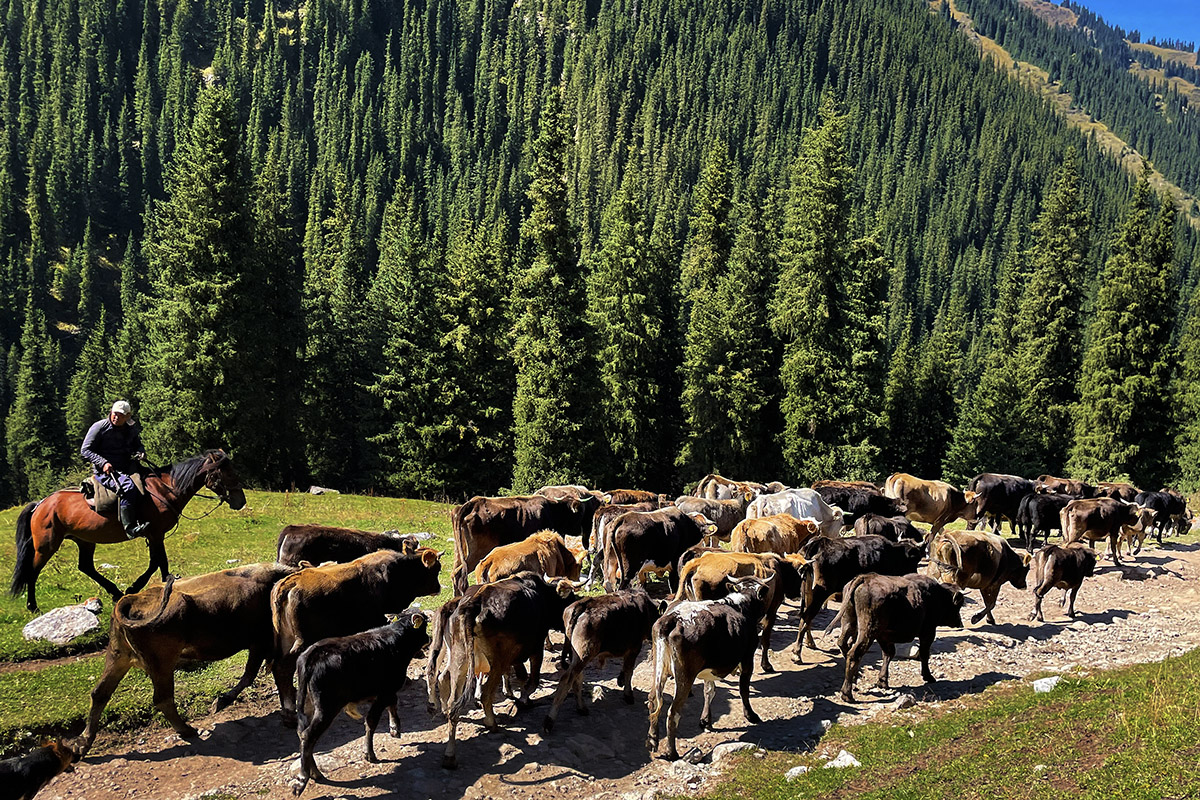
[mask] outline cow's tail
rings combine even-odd
[[[123,626],[131,628],[139,628],[153,623],[160,618],[165,611],[172,597],[174,583],[177,577],[169,574],[167,580],[162,589],[162,596],[159,606],[151,615],[140,618],[132,618],[128,616],[128,611],[133,601],[133,596],[122,598],[114,605],[113,615]]]
[[[295,710],[297,715],[298,731],[303,733],[310,723],[306,711],[308,703],[310,671],[307,657],[303,656],[296,662],[296,677],[297,691],[295,703]]]
[[[480,608],[478,604],[471,603],[465,608],[461,607],[451,616],[451,624],[450,666],[452,683],[447,704],[447,718],[452,719],[461,718],[472,709],[474,700],[476,677],[475,629]],[[454,646],[459,642],[463,643],[462,648]]]
[[[801,566],[798,571],[801,589],[799,613],[802,618],[805,612],[807,599],[811,596],[815,577],[813,562],[807,559]]]
[[[30,502],[20,513],[17,520],[15,541],[16,545],[16,561],[10,588],[10,594],[14,597],[18,596],[25,591],[35,578],[33,570],[35,550],[32,534],[31,518],[38,502]]]
[[[864,581],[865,576],[861,575],[856,577],[848,584],[843,588],[843,598],[841,607],[835,616],[824,630],[825,635],[831,632],[835,627],[839,626],[846,615],[847,609],[853,607],[855,591],[859,588]]]
[[[288,652],[284,652],[283,645],[286,638],[283,634],[285,630],[289,630],[291,626],[285,626],[285,618],[286,612],[291,603],[291,593],[292,585],[287,576],[276,584],[272,589],[270,597],[272,622],[275,633],[276,645],[274,649],[274,656],[278,658],[288,655],[298,655],[304,643],[302,638],[293,634],[289,637],[292,639]]]
[[[662,698],[667,678],[671,675],[669,650],[667,641],[669,634],[667,627],[660,628],[657,624],[653,629],[651,653],[653,682],[648,697],[649,711],[655,713],[662,706]],[[688,691],[677,687],[676,691]]]
[[[452,535],[455,549],[452,573],[453,594],[464,594],[468,585],[468,567],[466,563],[467,544],[465,519],[470,501],[454,507],[451,513]]]
[[[941,572],[952,572],[954,576],[952,583],[958,584],[963,564],[963,556],[961,546],[954,537],[942,533],[931,542],[930,553],[930,562]],[[936,546],[938,541],[944,541],[949,543],[953,552],[953,563],[942,561],[937,558],[938,550]]]

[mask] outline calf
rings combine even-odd
[[[587,714],[588,710],[584,704],[583,673],[588,664],[598,658],[602,667],[606,658],[622,658],[623,665],[616,682],[622,687],[625,702],[631,704],[635,701],[631,684],[635,664],[644,642],[649,638],[653,624],[659,617],[658,606],[641,587],[637,589],[580,599],[569,605],[563,612],[564,631],[570,660],[554,695],[551,707],[543,723],[543,730],[548,734],[552,731],[561,705],[569,691],[575,691],[577,713]]]
[[[932,542],[930,554],[931,571],[935,576],[953,583],[962,589],[980,589],[985,608],[971,617],[972,624],[978,623],[985,615],[989,624],[996,624],[992,611],[1003,583],[1010,583],[1017,589],[1024,590],[1029,569],[1029,554],[1018,554],[1001,536],[975,531],[944,531]]]
[[[917,639],[923,679],[929,684],[935,680],[929,668],[929,657],[937,626],[962,628],[961,611],[965,596],[955,587],[923,575],[886,576],[872,573],[856,577],[845,589],[842,608],[829,627],[841,621],[839,647],[845,659],[845,677],[840,696],[847,702],[853,702],[852,692],[862,660],[873,641],[879,642],[883,655],[878,686],[887,690],[890,662],[895,655],[895,645]]]
[[[23,756],[0,760],[0,797],[4,800],[30,800],[57,776],[70,768],[81,756],[60,740],[38,748]]]
[[[667,569],[669,581],[675,576],[676,562],[684,550],[699,543],[703,537],[715,533],[716,526],[699,513],[688,514],[677,507],[647,512],[629,512],[618,517],[613,523],[605,554],[605,577],[604,584],[606,591],[628,588],[632,580],[647,566]],[[671,588],[675,588],[675,582],[670,582]]]
[[[802,599],[804,584],[799,571],[803,563],[801,555],[781,556],[773,553],[759,554],[719,552],[704,554],[680,569],[680,586],[674,602],[721,599],[730,591],[731,585],[727,579],[754,576],[767,581],[768,591],[764,616],[760,669],[764,672],[775,672],[769,661],[770,642],[779,607],[785,599]]]
[[[296,573],[296,569],[278,564],[256,564],[178,580],[170,576],[166,584],[123,597],[114,604],[103,672],[91,694],[91,705],[82,738],[81,757],[88,751],[97,733],[103,709],[128,671],[136,665],[146,672],[153,686],[153,703],[180,736],[193,739],[199,733],[180,716],[174,700],[174,671],[181,660],[212,661],[226,659],[241,651],[249,651],[245,671],[236,686],[213,701],[213,712],[227,707],[252,682],[264,661],[271,659],[274,646],[270,598],[277,581]]]
[[[1069,617],[1075,617],[1075,599],[1084,578],[1093,576],[1096,563],[1096,553],[1092,548],[1078,541],[1065,545],[1048,545],[1035,552],[1032,561],[1034,608],[1028,619],[1044,622],[1042,607],[1043,598],[1053,588],[1063,588],[1063,605],[1066,605],[1069,593],[1070,606],[1067,612]]]
[[[1062,493],[1050,493],[1036,492],[1022,497],[1017,513],[1016,522],[1028,548],[1032,549],[1039,534],[1043,535],[1043,544],[1047,543],[1051,530],[1061,530],[1061,510],[1074,499],[1069,495]]]
[[[801,519],[789,514],[778,514],[759,518],[744,520],[735,527],[730,538],[731,548],[734,552],[757,553],[772,552],[781,555],[800,552],[804,545],[812,538],[823,534],[815,521],[808,519]]]
[[[811,623],[829,599],[841,594],[846,584],[859,575],[870,572],[893,575],[903,575],[916,571],[924,553],[923,546],[907,541],[893,543],[881,536],[869,535],[844,539],[815,538],[804,547],[803,556],[809,563],[802,567],[802,575],[805,580],[800,629],[793,649],[795,662],[802,662],[802,641],[807,634],[809,646],[815,648],[811,635]]]
[[[474,703],[476,676],[484,678],[480,693],[486,727],[494,731],[498,728],[493,709],[494,692],[499,682],[518,663],[529,661],[529,676],[517,701],[518,708],[528,707],[530,694],[537,688],[544,651],[543,644],[550,629],[562,630],[565,607],[577,599],[569,582],[547,583],[539,574],[524,572],[505,580],[483,585],[459,601],[449,620],[449,652],[438,675],[439,692],[449,724],[447,743],[442,763],[443,768],[457,768],[456,735],[458,722]]]
[[[281,580],[271,591],[271,617],[276,633],[275,655],[272,669],[279,689],[284,725],[293,726],[296,720],[295,690],[292,681],[297,660],[307,646],[325,638],[353,634],[386,623],[385,613],[402,613],[419,596],[439,593],[440,555],[434,550],[422,548],[413,554],[384,551],[366,555],[347,564],[323,565],[302,570]]]
[[[580,567],[575,555],[556,531],[544,530],[531,535],[523,541],[495,548],[481,561],[474,574],[475,583],[487,583],[509,577],[521,571],[533,571],[548,577],[566,577],[572,580],[579,580]]]
[[[314,564],[322,564],[327,562],[346,563],[362,556],[382,550],[392,550],[404,553],[415,553],[419,546],[419,542],[415,535],[390,532],[381,534],[352,529],[314,525],[288,525],[281,532],[277,541],[277,562],[297,568],[302,560]]]
[[[390,709],[393,723],[392,736],[399,736],[398,692],[407,681],[407,671],[410,661],[429,640],[425,616],[419,612],[404,613],[391,624],[347,636],[323,639],[307,648],[297,661],[297,670],[300,755],[301,769],[291,788],[297,797],[303,792],[310,779],[325,780],[315,762],[314,749],[318,740],[343,708],[352,716],[358,717],[354,704],[368,700],[373,701],[365,716],[365,755],[368,762],[374,763],[378,761],[373,745],[374,731],[385,709]],[[305,712],[311,706],[311,716]]]
[[[855,536],[879,535],[893,542],[908,540],[920,542],[924,542],[924,533],[910,522],[905,516],[901,515],[887,517],[872,513],[867,513],[857,518],[854,523]]]
[[[751,723],[762,722],[749,704],[749,686],[752,675],[760,621],[766,609],[767,584],[755,577],[729,579],[734,585],[733,592],[719,600],[681,602],[667,611],[653,626],[651,635],[653,684],[649,696],[649,729],[646,746],[652,754],[658,749],[658,722],[663,706],[663,692],[668,678],[674,678],[675,687],[666,727],[668,759],[677,761],[676,736],[683,707],[697,678],[704,680],[704,704],[700,721],[701,728],[711,727],[711,705],[717,682],[740,668],[739,688],[745,717]]]

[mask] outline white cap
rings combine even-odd
[[[130,403],[125,400],[118,400],[111,406],[111,412],[115,412],[123,415],[130,416],[132,413],[132,409]]]

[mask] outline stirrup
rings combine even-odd
[[[150,522],[139,522],[125,528],[125,533],[127,540],[132,540],[136,538],[143,537],[150,525]]]

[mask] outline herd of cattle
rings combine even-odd
[[[174,672],[182,660],[214,661],[248,650],[245,672],[234,687],[214,700],[214,711],[228,706],[269,662],[286,725],[298,727],[302,769],[291,787],[299,795],[311,779],[322,779],[312,752],[340,709],[365,704],[366,759],[375,761],[372,733],[386,710],[398,731],[397,697],[412,659],[427,646],[425,678],[430,713],[442,713],[448,722],[443,767],[455,768],[457,723],[479,703],[488,729],[497,728],[493,705],[500,688],[526,709],[539,682],[550,631],[562,632],[561,677],[542,726],[549,736],[568,693],[574,692],[577,711],[585,714],[583,675],[589,663],[620,658],[623,699],[633,704],[633,667],[649,642],[648,748],[656,752],[667,679],[675,683],[666,722],[666,756],[678,759],[676,740],[683,707],[696,680],[704,681],[701,727],[709,727],[716,681],[737,673],[745,719],[759,722],[748,698],[757,652],[760,671],[770,672],[771,635],[784,598],[799,602],[798,635],[791,654],[799,662],[815,618],[829,599],[839,600],[840,648],[845,659],[842,697],[849,702],[860,665],[873,640],[884,650],[880,684],[885,687],[896,644],[917,639],[923,679],[934,681],[928,661],[937,626],[962,626],[963,590],[978,589],[988,623],[1003,583],[1025,590],[1031,567],[1035,618],[1042,620],[1041,600],[1053,588],[1062,588],[1072,617],[1076,592],[1098,562],[1090,543],[1107,540],[1115,563],[1122,545],[1135,554],[1148,534],[1186,531],[1192,515],[1175,491],[1143,492],[1128,484],[1090,485],[1046,475],[1034,480],[985,472],[964,489],[898,472],[883,484],[823,481],[810,488],[733,481],[709,474],[690,495],[673,498],[634,489],[603,493],[578,486],[547,487],[528,497],[476,497],[453,509],[453,598],[428,615],[411,608],[416,598],[440,592],[441,553],[421,545],[416,536],[305,525],[287,526],[278,537],[276,561],[166,582],[120,599],[114,606],[104,671],[93,691],[85,729],[73,748],[82,756],[94,741],[104,709],[123,677],[135,665],[153,682],[153,703],[183,738],[197,735],[174,705]],[[667,573],[668,592],[654,599],[647,591],[649,573]],[[999,532],[1005,519],[1031,552],[1016,551]],[[1051,530],[1062,531],[1064,544],[1045,544]],[[584,596],[586,584],[602,584],[604,593]],[[951,532],[944,526],[965,519],[969,529]]]

